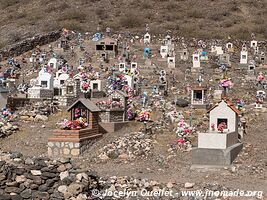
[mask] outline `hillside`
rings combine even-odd
[[[0,0],[0,27],[0,48],[18,41],[24,38],[32,37],[36,34],[60,29],[64,27],[73,30],[95,32],[99,23],[101,28],[104,32],[106,27],[110,27],[113,32],[124,32],[129,31],[137,33],[145,31],[145,24],[149,24],[150,29],[153,34],[165,33],[169,30],[178,35],[187,37],[208,38],[226,38],[230,36],[233,38],[246,39],[250,38],[251,33],[255,33],[258,39],[265,39],[267,35],[267,24],[266,20],[267,16],[266,8],[267,0],[205,0],[201,1],[189,0],[150,0],[146,1],[138,0],[66,0]]]

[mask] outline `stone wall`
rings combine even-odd
[[[18,56],[24,53],[33,49],[37,46],[39,45],[39,46],[43,45],[48,44],[57,40],[61,37],[61,31],[55,31],[49,33],[37,35],[31,38],[26,39],[18,43],[8,46],[5,48],[0,50],[0,61],[3,60],[4,60],[11,56]]]
[[[54,157],[62,156],[71,157],[75,157],[80,155],[94,143],[98,138],[102,136],[103,135],[99,133],[98,126],[96,127],[98,128],[90,129],[90,128],[78,130],[54,130],[53,135],[52,137],[48,139],[48,156],[53,158]]]

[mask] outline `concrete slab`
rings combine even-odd
[[[192,151],[192,166],[196,167],[200,167],[209,166],[212,168],[216,166],[224,167],[227,166],[231,165],[243,147],[243,143],[237,143],[225,149],[217,149],[197,148],[193,148]]]

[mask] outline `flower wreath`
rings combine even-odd
[[[88,93],[90,90],[90,83],[87,81],[81,81],[80,88],[80,90],[84,93]]]

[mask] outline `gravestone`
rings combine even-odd
[[[151,42],[151,35],[148,33],[147,32],[144,36],[144,44],[150,44]]]
[[[242,150],[243,144],[238,142],[238,124],[240,112],[237,109],[228,99],[223,99],[213,107],[213,108],[209,110],[209,128],[208,132],[198,134],[198,147],[192,149],[192,168],[212,168],[223,167],[231,165],[241,150]]]
[[[246,49],[247,48],[243,48],[241,51],[240,56],[240,64],[247,64],[248,62],[248,53]]]
[[[167,64],[168,62],[168,68],[175,68],[175,57],[168,57]]]
[[[192,59],[193,64],[193,68],[200,68],[200,56],[197,52],[193,54]]]

